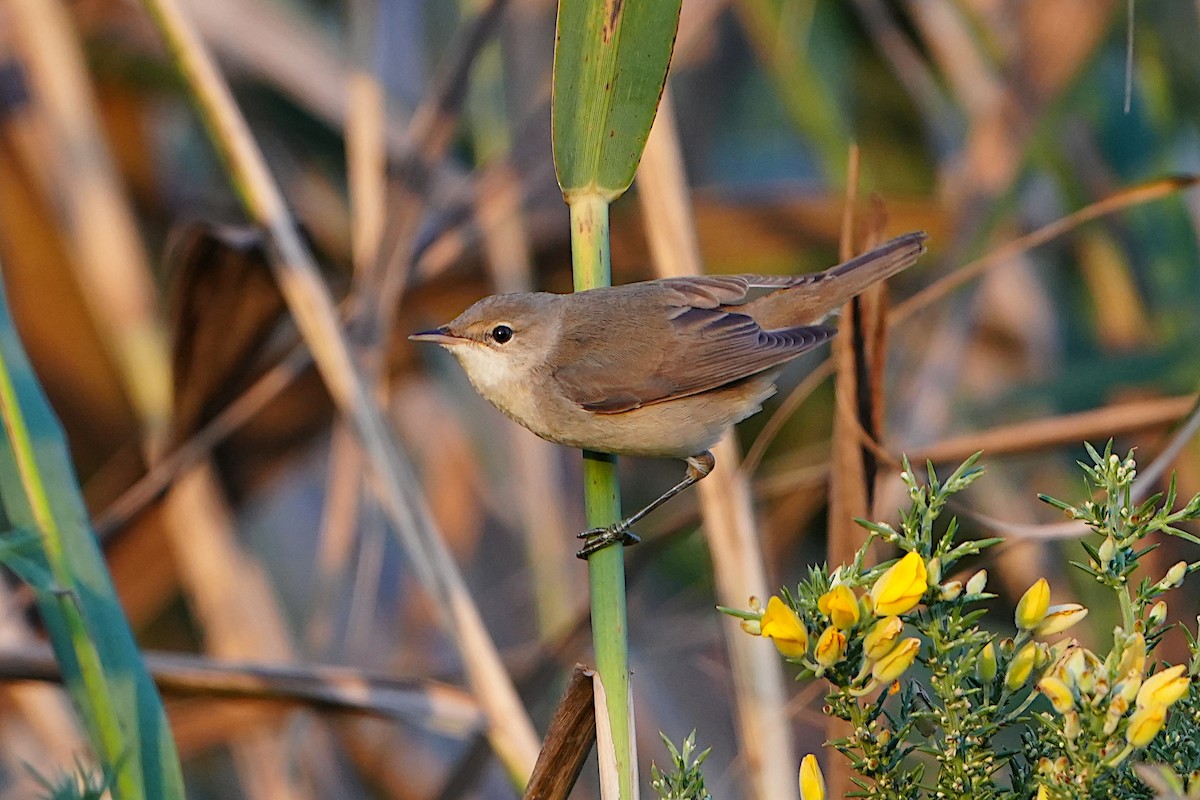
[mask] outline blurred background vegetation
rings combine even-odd
[[[308,361],[268,271],[263,237],[250,226],[145,10],[122,0],[0,0],[0,265],[26,347],[70,438],[77,469],[127,612],[161,679],[193,798],[514,797],[481,735],[478,708],[463,687],[461,663],[372,497],[362,461]],[[1081,439],[1137,448],[1142,467],[1159,454],[1196,403],[1199,284],[1195,174],[1200,172],[1200,4],[1100,0],[686,0],[669,84],[706,270],[719,273],[812,271],[837,261],[852,146],[858,144],[857,229],[930,232],[931,254],[893,282],[875,514],[886,519],[904,501],[893,458],[949,464],[982,447],[989,472],[957,510],[966,525],[1011,537],[988,562],[992,590],[1014,599],[1042,574],[1086,604],[1097,593],[1065,562],[1082,551],[1056,540],[1058,518],[1035,493],[1075,499]],[[569,226],[551,163],[549,104],[555,6],[545,0],[189,0],[184,4],[216,56],[344,311],[434,513],[540,731],[575,661],[589,661],[583,565],[571,556],[582,521],[579,454],[538,442],[478,398],[450,359],[409,346],[407,333],[443,322],[486,293],[523,288],[569,289]],[[730,671],[708,558],[694,495],[674,502],[638,530],[649,541],[630,552],[630,634],[642,775],[667,758],[656,731],[713,747],[704,769],[714,797],[751,797],[746,774],[756,755],[737,735]],[[740,428],[770,593],[825,557],[834,392],[826,380],[785,418],[776,412],[822,354],[784,373],[779,398]],[[30,771],[68,770],[84,746],[63,697],[37,679],[50,669],[29,597],[11,580],[3,588],[0,705],[0,786],[8,797],[30,796]],[[653,277],[645,229],[656,224],[635,186],[613,209],[614,283]],[[788,690],[796,766],[826,738],[820,696]],[[678,477],[678,463],[622,460],[626,507],[649,500]],[[1170,461],[1185,497],[1200,491],[1200,448],[1182,438]],[[1033,239],[1022,238],[1104,201],[1110,211]],[[1107,638],[1116,610],[1097,607],[1079,637]],[[1155,579],[1182,555],[1173,541],[1146,559]],[[970,280],[939,296],[916,293],[973,264]],[[386,298],[384,344],[360,309]],[[379,263],[390,277],[377,293],[361,277]],[[1194,620],[1197,602],[1176,598],[1172,613]],[[596,797],[590,766],[573,797]],[[1181,642],[1168,643],[1167,660],[1183,661]]]

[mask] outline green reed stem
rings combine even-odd
[[[593,553],[588,560],[593,639],[597,670],[605,689],[619,779],[620,800],[632,799],[636,759],[632,730],[628,651],[626,598],[623,547],[617,544]],[[611,283],[608,201],[598,195],[583,194],[573,197],[570,206],[574,286],[577,292]],[[584,451],[585,504],[588,526],[606,526],[621,519],[619,488],[616,472],[616,459],[613,455]]]

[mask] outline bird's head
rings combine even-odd
[[[503,392],[524,381],[545,362],[556,343],[560,326],[561,296],[547,293],[514,293],[487,297],[477,302],[450,322],[434,330],[416,333],[410,336],[411,340],[439,344],[451,352],[461,364],[475,387],[490,400],[494,392]]]

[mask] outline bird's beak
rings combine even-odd
[[[442,326],[436,329],[412,334],[408,337],[411,341],[428,342],[444,345],[454,345],[462,342],[462,338],[451,334],[447,326]]]

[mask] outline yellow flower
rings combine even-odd
[[[847,641],[846,636],[835,627],[829,626],[820,636],[815,646],[814,657],[819,664],[825,667],[830,667],[840,661],[845,652]]]
[[[1026,592],[1017,604],[1015,615],[1016,624],[1019,629],[1028,630],[1035,628],[1041,623],[1049,608],[1050,591],[1048,583],[1045,578],[1040,578]]]
[[[821,612],[829,617],[834,626],[841,630],[847,630],[857,623],[860,615],[859,604],[852,590],[844,584],[839,584],[834,586],[818,600],[818,607]]]
[[[1049,699],[1055,710],[1060,714],[1065,714],[1074,708],[1074,698],[1071,688],[1061,679],[1051,676],[1044,676],[1037,685],[1038,690]]]
[[[1134,747],[1143,747],[1150,743],[1161,729],[1165,721],[1167,710],[1166,706],[1160,705],[1154,705],[1143,708],[1138,708],[1130,718],[1126,734],[1127,741]]]
[[[1024,685],[1031,675],[1037,653],[1035,642],[1029,642],[1014,656],[1007,669],[1005,677],[1005,685],[1010,691],[1014,691]]]
[[[874,613],[881,617],[902,614],[910,610],[918,604],[928,587],[926,565],[918,553],[910,552],[882,574],[869,592],[873,602]]]
[[[870,660],[876,660],[886,655],[891,651],[903,630],[905,624],[898,616],[892,615],[879,620],[873,625],[864,638],[864,656]]]
[[[826,788],[822,772],[815,756],[809,753],[802,760],[799,772],[799,783],[801,800],[826,800]]]
[[[1040,636],[1049,636],[1065,631],[1086,617],[1089,609],[1079,604],[1070,603],[1048,607],[1040,623],[1036,627],[1035,633]]]
[[[781,654],[788,658],[802,658],[806,651],[808,640],[807,632],[799,617],[793,609],[776,596],[772,596],[768,602],[767,608],[760,622],[761,636],[771,639]]]
[[[1139,710],[1154,706],[1168,707],[1186,694],[1190,687],[1190,678],[1183,674],[1186,669],[1185,665],[1178,665],[1159,672],[1144,680],[1136,697],[1136,705]]]
[[[919,638],[911,637],[897,644],[888,654],[876,661],[872,670],[872,676],[881,683],[890,683],[897,680],[912,664],[919,650],[921,642]]]

